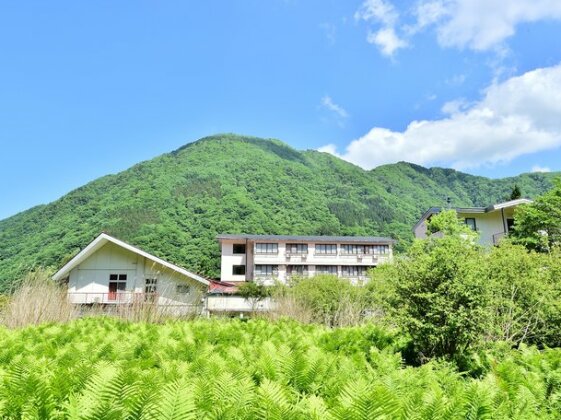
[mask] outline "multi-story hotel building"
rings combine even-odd
[[[394,239],[379,237],[325,236],[294,236],[272,235],[222,234],[217,237],[221,246],[221,280],[229,282],[258,281],[269,285],[276,281],[285,282],[293,276],[306,277],[322,274],[333,274],[357,283],[367,279],[367,271],[375,266],[392,258]]]

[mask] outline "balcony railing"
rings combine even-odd
[[[115,292],[68,292],[68,298],[70,303],[81,304],[122,304],[145,303],[153,303],[158,301],[159,295],[156,293],[147,293],[127,291],[117,291]]]
[[[506,232],[500,232],[492,235],[493,243],[494,245],[498,245],[501,240],[505,238],[509,234]]]

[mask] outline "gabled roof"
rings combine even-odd
[[[122,248],[134,253],[142,256],[154,262],[170,269],[180,274],[197,281],[205,285],[209,285],[209,281],[206,279],[194,273],[188,271],[180,267],[161,259],[142,250],[113,237],[105,233],[102,233],[82,250],[56,273],[54,274],[53,279],[57,281],[62,279],[69,274],[71,270],[80,264],[92,255],[98,250],[108,243],[112,243]]]
[[[512,200],[487,206],[488,207],[452,207],[451,209],[455,210],[457,213],[468,214],[481,214],[488,213],[499,210],[507,208],[515,207],[521,204],[528,204],[533,202],[532,200],[524,198],[519,198],[521,199]],[[420,224],[431,216],[440,213],[443,209],[440,207],[431,207],[422,215],[418,222],[414,225],[413,230],[415,230]]]
[[[305,236],[283,235],[265,235],[243,234],[222,234],[215,237],[219,240],[240,240],[263,241],[282,241],[305,242],[328,243],[339,242],[358,243],[392,244],[396,242],[394,239],[386,237],[375,237],[353,236]]]

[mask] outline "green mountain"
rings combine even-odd
[[[412,239],[411,226],[429,206],[443,205],[446,197],[451,197],[453,205],[484,205],[506,199],[515,183],[520,187],[524,196],[532,197],[549,189],[554,174],[524,174],[517,177],[495,180],[474,176],[449,169],[427,168],[402,162],[367,171],[333,156],[315,151],[298,151],[279,141],[231,135],[216,135],[191,143],[175,151],[138,164],[118,174],[105,176],[71,192],[53,203],[35,207],[0,222],[0,290],[5,289],[25,271],[34,266],[59,266],[102,231],[127,241],[161,257],[211,277],[218,277],[219,249],[214,237],[219,233],[319,234],[386,235],[398,239],[402,248]]]

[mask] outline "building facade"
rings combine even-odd
[[[342,278],[347,278],[357,284],[367,279],[368,270],[392,258],[394,239],[379,237],[313,236],[252,235],[242,234],[238,235],[224,234],[217,237],[221,248],[221,282],[234,282],[257,281],[264,284],[272,284],[276,281],[285,283],[293,277],[310,277],[321,274],[332,274]]]
[[[479,233],[479,242],[483,245],[495,245],[499,243],[501,239],[508,235],[514,224],[514,212],[517,206],[531,203],[532,201],[528,199],[518,199],[483,207],[474,207],[466,208],[458,207],[452,209],[457,212],[458,218],[471,228]],[[430,218],[436,214],[440,213],[443,209],[438,207],[434,207],[427,210],[416,224],[413,229],[414,234],[416,238],[423,239],[428,236],[427,227]]]
[[[106,234],[102,233],[63,267],[53,276],[54,280],[67,284],[69,301],[74,304],[85,305],[97,304],[106,306],[145,303],[155,304],[166,308],[173,313],[203,312],[204,308],[204,298],[208,289],[209,281],[205,278],[159,258]]]

